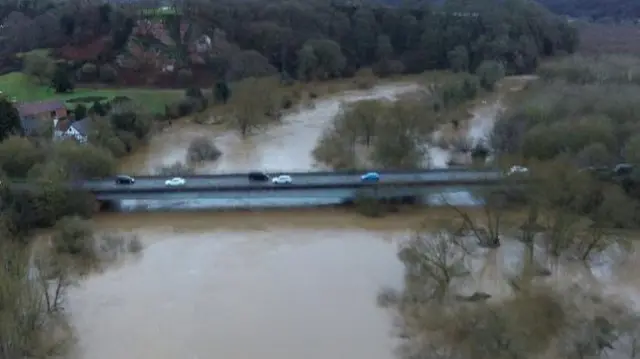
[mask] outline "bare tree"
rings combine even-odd
[[[425,228],[415,232],[407,242],[403,244],[398,254],[406,269],[405,277],[408,290],[417,301],[425,301],[432,300],[443,301],[449,292],[451,283],[454,279],[463,277],[469,274],[465,264],[466,252],[462,239],[450,230],[442,229],[433,233],[427,232]]]
[[[52,288],[48,286],[43,287],[36,279],[29,259],[31,255],[27,249],[18,247],[10,243],[6,237],[0,243],[0,255],[3,265],[0,266],[0,285],[2,289],[0,293],[0,315],[2,319],[0,323],[0,358],[43,357],[62,355],[67,347],[70,337],[62,334],[69,334],[63,317],[53,310],[54,306],[49,306],[46,297],[48,292],[58,290],[56,286]],[[60,293],[64,290],[65,286],[61,285]]]
[[[66,257],[57,255],[44,251],[38,251],[34,257],[34,262],[38,272],[38,279],[44,295],[47,311],[53,313],[63,312],[67,291],[71,286],[75,284],[75,277],[71,269],[71,264],[65,261]]]
[[[458,229],[463,233],[470,233],[478,242],[480,246],[491,248],[496,248],[500,246],[500,235],[506,226],[505,219],[505,215],[507,212],[505,196],[494,192],[484,192],[487,194],[483,197],[483,203],[479,206],[481,215],[479,220],[474,217],[471,211],[466,211],[460,207],[448,204],[459,216],[462,221],[462,226]],[[445,198],[444,202],[448,203]]]
[[[192,167],[184,163],[178,161],[172,164],[162,166],[156,169],[155,174],[162,176],[186,176],[195,174],[195,169]]]
[[[340,113],[333,119],[333,124],[321,137],[314,151],[314,157],[325,165],[352,164],[359,162],[368,163],[380,168],[417,168],[429,163],[427,153],[428,145],[436,118],[427,115],[416,99],[411,98],[391,103],[387,101],[375,100],[360,101],[352,104],[342,104]]]
[[[205,136],[201,136],[194,139],[189,145],[187,152],[187,157],[190,162],[210,161],[214,161],[218,159],[222,154],[222,153],[215,145],[212,140],[211,140]]]
[[[237,129],[243,137],[249,135],[252,131],[269,123],[270,119],[274,118],[279,119],[279,110],[274,107],[277,102],[274,98],[274,93],[277,87],[273,79],[267,78],[258,79],[254,78],[248,78],[239,82],[233,87],[230,102],[232,123],[233,127]]]
[[[571,288],[572,295],[565,296],[565,320],[566,324],[557,342],[559,354],[564,358],[575,359],[600,358],[601,357],[638,358],[638,344],[637,339],[640,332],[640,318],[634,313],[632,309],[623,304],[597,296],[590,295],[577,288]]]

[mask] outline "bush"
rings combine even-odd
[[[380,200],[375,197],[371,196],[361,193],[357,193],[354,203],[357,212],[362,215],[368,217],[374,218],[378,218],[384,216],[387,212],[386,207]]]
[[[480,79],[480,83],[483,88],[488,91],[493,91],[495,86],[498,81],[502,79],[505,75],[505,70],[504,65],[500,62],[492,60],[487,61],[483,61],[478,67],[475,72]]]
[[[66,102],[75,104],[76,103],[90,103],[103,101],[107,100],[107,97],[101,96],[81,96],[79,97],[75,97],[66,101]]]
[[[281,107],[282,109],[287,110],[292,108],[294,104],[294,103],[293,99],[289,96],[286,96],[282,98]]]
[[[178,84],[182,85],[186,85],[190,84],[193,80],[193,73],[191,70],[187,69],[180,69],[177,73],[177,80]]]
[[[396,75],[404,73],[404,65],[401,61],[393,60],[389,60],[380,62],[373,66],[372,70],[375,75],[382,78]]]
[[[359,69],[355,75],[354,83],[356,84],[357,88],[363,90],[370,89],[375,86],[377,80],[375,74],[371,69],[366,68],[364,69]]]
[[[55,225],[55,232],[53,236],[53,243],[56,254],[68,255],[74,257],[83,259],[91,263],[96,263],[96,256],[93,239],[93,230],[90,223],[78,217],[64,217]]]
[[[104,105],[99,101],[95,101],[92,106],[91,109],[92,112],[100,116],[105,116],[107,112],[105,105]]]
[[[220,81],[215,84],[213,91],[214,98],[217,102],[226,104],[228,101],[231,95],[231,90],[227,82],[223,81]]]
[[[78,104],[74,110],[74,112],[73,110],[75,120],[79,120],[84,119],[87,115],[88,110],[86,106],[82,104]]]
[[[102,82],[108,83],[112,83],[116,80],[117,76],[117,72],[115,68],[108,64],[104,64],[106,65],[102,65],[99,69],[99,80]]]
[[[2,283],[2,304],[0,308],[3,330],[0,339],[0,344],[4,358],[19,358],[24,357],[26,353],[45,353],[55,356],[65,357],[65,349],[68,349],[69,332],[63,329],[67,325],[62,306],[58,305],[64,298],[64,293],[71,283],[66,276],[66,271],[58,266],[52,266],[54,270],[48,270],[38,265],[38,275],[35,275],[34,262],[40,262],[32,259],[31,251],[7,242],[3,239],[0,250],[0,260],[3,264],[0,268],[0,283]]]
[[[55,91],[57,93],[65,93],[73,91],[74,87],[74,83],[71,80],[64,65],[58,65],[55,70],[51,82],[51,86]]]
[[[178,161],[172,164],[159,167],[156,170],[156,175],[163,176],[187,176],[195,174],[195,169],[187,164]]]
[[[96,65],[91,63],[85,63],[81,68],[79,74],[79,79],[85,81],[93,81],[97,78],[98,70]]]
[[[121,95],[119,95],[112,98],[111,103],[123,102],[132,101],[132,100],[130,97]]]
[[[183,117],[191,114],[199,109],[198,107],[199,101],[197,101],[197,99],[190,98],[186,98],[179,101],[178,106],[178,117]]]
[[[202,136],[195,139],[191,142],[188,148],[187,153],[187,160],[191,162],[212,161],[216,160],[223,154],[215,145],[211,140],[206,137]]]
[[[204,97],[201,89],[196,87],[190,87],[185,91],[185,95],[188,99],[189,98],[203,99]]]

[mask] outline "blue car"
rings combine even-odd
[[[378,182],[380,178],[380,175],[376,172],[370,172],[361,176],[361,181],[366,182]]]

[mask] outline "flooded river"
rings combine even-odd
[[[407,237],[407,230],[427,218],[435,223],[439,218],[437,209],[422,213],[398,215],[374,220],[337,210],[315,210],[226,213],[153,213],[109,214],[97,219],[98,227],[138,233],[145,247],[142,257],[99,275],[90,277],[71,293],[70,304],[73,321],[79,334],[78,358],[102,359],[249,358],[285,359],[312,358],[341,358],[392,359],[394,343],[390,316],[383,310],[376,307],[376,296],[382,287],[401,288],[403,268],[396,258],[397,241]],[[615,266],[599,266],[592,272],[579,265],[547,265],[555,273],[547,279],[563,289],[576,280],[596,290],[634,300],[640,297],[640,281],[637,276],[639,258],[635,256]],[[515,260],[523,248],[518,243],[506,241],[503,247],[475,260],[476,274],[466,282],[463,292],[483,291],[497,297],[509,294],[508,277],[517,270]]]
[[[338,358],[361,359],[392,359],[394,346],[389,315],[376,306],[376,296],[382,287],[401,288],[403,269],[396,257],[397,241],[426,217],[436,223],[439,211],[410,214],[400,214],[374,220],[336,209],[258,212],[182,213],[126,213],[102,215],[95,220],[100,229],[133,232],[140,237],[145,247],[142,257],[86,279],[71,292],[69,304],[78,334],[77,357],[96,359],[190,359],[203,358],[246,359],[316,359]],[[284,124],[245,141],[230,133],[216,132],[215,128],[193,125],[179,125],[153,139],[147,148],[128,159],[122,169],[132,173],[150,173],[157,166],[183,160],[190,139],[207,132],[214,136],[224,155],[218,163],[205,168],[204,172],[243,171],[254,169],[301,170],[313,168],[310,152],[321,131],[338,109],[341,97],[317,101],[316,107],[287,117]],[[482,290],[497,295],[505,291],[508,262],[520,246],[507,244],[479,264],[482,268],[467,289]],[[630,297],[637,295],[640,285],[631,260],[619,270],[605,270],[586,275],[583,270],[563,266],[564,275],[555,279],[562,283],[568,278],[607,279],[607,290]],[[367,93],[350,93],[346,100],[368,97],[390,97],[411,89],[411,85],[381,87]]]
[[[163,133],[152,138],[148,146],[125,160],[120,168],[124,172],[135,174],[151,174],[160,166],[185,160],[187,148],[191,140],[199,136],[210,135],[223,154],[220,159],[199,169],[199,173],[244,172],[253,169],[258,170],[293,171],[297,170],[306,171],[316,167],[311,154],[322,132],[338,112],[342,101],[350,102],[364,99],[381,98],[394,99],[398,94],[417,89],[414,84],[380,86],[371,91],[354,91],[338,96],[317,100],[314,108],[310,108],[285,116],[281,126],[272,126],[262,133],[243,139],[234,131],[222,131],[218,126],[191,124],[176,124]]]

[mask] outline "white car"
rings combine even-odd
[[[279,175],[279,176],[272,178],[272,183],[275,184],[291,184],[292,182],[292,178],[288,175]]]
[[[510,175],[512,175],[518,173],[527,173],[529,172],[528,168],[521,166],[512,166],[509,170],[507,174]]]
[[[176,177],[165,181],[165,185],[168,186],[181,186],[185,184],[186,182],[186,180],[184,178]]]

